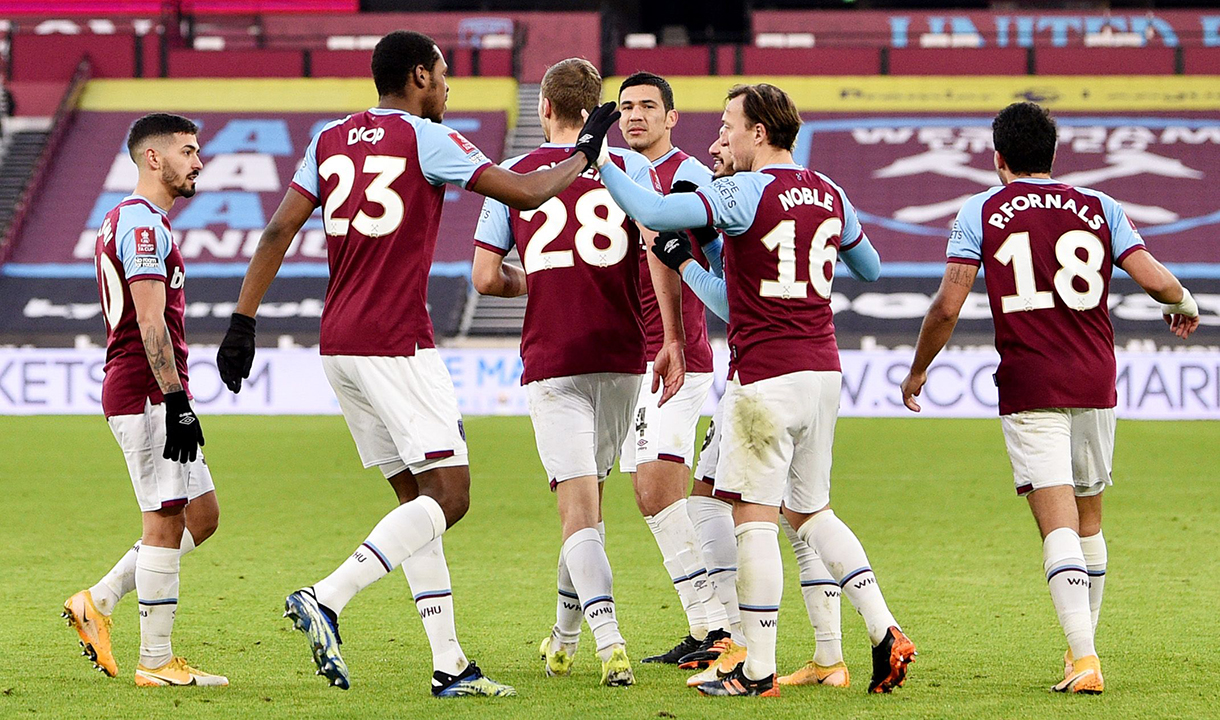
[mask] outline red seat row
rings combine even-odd
[[[875,75],[882,71],[882,49],[858,47],[776,48],[724,45],[713,47],[707,45],[642,49],[621,48],[616,51],[614,72],[621,75],[641,69],[657,70],[670,75]],[[21,82],[61,82],[68,79],[83,56],[92,58],[94,78],[160,77],[162,61],[160,38],[152,34],[139,38],[129,34],[100,35],[18,34],[12,39],[9,80]],[[309,50],[293,49],[242,49],[210,50],[170,49],[164,58],[168,77],[360,77],[368,74],[370,50]],[[1043,75],[1175,74],[1178,61],[1174,48],[1151,47],[1143,48],[1037,48],[1033,54],[1033,71]],[[1025,75],[1029,70],[1030,54],[1023,48],[896,48],[887,50],[889,75]],[[1220,74],[1220,47],[1182,48],[1182,69],[1185,74]],[[485,49],[477,54],[478,76],[512,76],[514,68],[511,49]],[[447,54],[453,76],[475,75],[476,54],[469,48],[458,48]]]
[[[16,82],[62,82],[69,79],[82,58],[89,57],[92,63],[92,78],[160,77],[162,64],[160,38],[154,35],[139,37],[129,34],[34,35],[20,34],[13,37],[9,80]],[[306,68],[306,51],[298,49],[241,49],[211,50],[169,49],[165,58],[168,77],[303,77],[366,77],[369,73],[371,50],[309,50]],[[484,49],[477,54],[478,76],[511,76],[513,72],[512,50],[508,49]],[[476,54],[469,48],[458,48],[447,55],[451,76],[475,75]]]
[[[749,46],[739,47],[723,45],[713,50],[707,46],[661,47],[646,49],[619,48],[615,56],[615,73],[621,75],[644,69],[655,69],[671,75],[730,75],[738,73],[749,75],[871,75],[881,73],[883,52],[876,47],[765,48]],[[1175,48],[1155,47],[1082,48],[1037,48],[1033,54],[1033,69],[1036,74],[1053,75],[1164,75],[1178,72]],[[1029,73],[1030,53],[1023,48],[894,48],[888,50],[888,73],[892,75],[1023,75]],[[1220,47],[1198,47],[1182,49],[1182,71],[1187,75],[1220,74]]]

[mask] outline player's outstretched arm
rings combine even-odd
[[[547,200],[565,190],[587,166],[585,155],[577,154],[552,167],[525,173],[519,173],[496,166],[490,166],[481,174],[470,189],[487,197],[492,198],[516,210],[528,210],[535,209]]]
[[[606,103],[586,115],[586,120],[574,149],[574,156],[550,168],[540,169],[527,173],[517,173],[497,166],[488,167],[469,189],[494,199],[516,210],[531,210],[563,191],[583,172],[590,166],[598,164],[600,158],[606,154],[605,137],[607,130],[616,123],[620,115],[613,103]]]
[[[235,311],[231,317],[230,326],[217,354],[217,363],[220,376],[228,388],[235,393],[240,391],[242,379],[249,377],[255,352],[255,317],[264,295],[277,274],[286,253],[293,240],[315,208],[314,201],[290,187],[262,234],[243,281]]]
[[[933,360],[948,342],[956,325],[962,307],[970,292],[978,272],[978,266],[960,263],[949,262],[939,290],[933,300],[921,327],[910,372],[901,384],[904,404],[912,411],[919,412],[921,408],[915,399],[920,393],[926,381],[928,368]]]
[[[1198,327],[1200,323],[1197,303],[1176,277],[1146,250],[1138,249],[1123,258],[1121,266],[1141,287],[1150,296],[1162,304],[1163,317],[1169,326],[1171,332],[1182,339],[1188,338]]]
[[[166,444],[163,451],[163,458],[179,462],[193,462],[197,457],[198,447],[204,445],[204,439],[198,419],[191,407],[177,369],[172,342],[165,321],[166,291],[164,281],[160,279],[148,280],[135,279],[129,286],[143,343],[152,373],[163,395],[166,413]]]
[[[472,268],[472,281],[477,292],[483,295],[511,298],[523,295],[527,292],[526,276],[523,269],[503,262],[503,255],[476,246]]]
[[[630,216],[646,227],[659,232],[683,230],[694,227],[703,227],[709,224],[708,210],[704,200],[696,193],[673,193],[663,196],[648,188],[639,185],[612,162],[605,162],[600,168],[601,179],[616,203]]]

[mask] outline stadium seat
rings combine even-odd
[[[716,75],[726,75],[741,74],[743,69],[738,66],[739,58],[738,45],[732,44],[724,44],[715,46]]]
[[[1184,65],[1184,74],[1191,75],[1220,75],[1220,47],[1195,47],[1184,49],[1183,55]]]
[[[21,33],[13,36],[11,51],[11,79],[18,81],[66,81],[70,79],[81,59],[87,56],[92,60],[92,78],[129,78],[135,76],[135,37],[130,34],[118,34],[110,35],[88,34],[71,35],[57,34],[40,35]]]
[[[880,53],[878,48],[853,48],[841,47],[819,48],[779,48],[747,46],[743,48],[743,72],[748,75],[876,75],[880,69]]]
[[[1175,49],[1163,47],[1115,47],[1111,48],[1038,48],[1035,52],[1036,73],[1042,75],[1158,75],[1173,74],[1175,70]]]
[[[511,77],[513,73],[512,49],[508,48],[484,48],[479,51],[479,62],[478,75],[485,77]]]
[[[303,52],[298,50],[262,50],[205,51],[187,50],[170,50],[168,62],[168,73],[170,77],[180,78],[187,77],[300,77],[303,73]]]
[[[640,70],[644,70],[677,76],[706,75],[710,72],[710,50],[708,46],[663,46],[647,49],[617,48],[615,56],[615,74],[627,75]]]
[[[889,75],[1023,75],[1027,73],[1027,51],[1023,48],[892,48],[889,53]]]
[[[311,77],[369,77],[370,71],[372,50],[313,50],[311,54]]]

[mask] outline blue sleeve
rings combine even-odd
[[[1117,264],[1128,254],[1133,250],[1144,247],[1144,242],[1138,231],[1119,203],[1110,197],[1099,193],[1097,197],[1101,201],[1106,222],[1110,229],[1112,258],[1113,262]]]
[[[982,262],[982,204],[994,191],[975,195],[968,199],[959,212],[952,227],[946,253],[948,258],[968,261],[974,265]]]
[[[427,121],[418,121],[414,123],[421,172],[432,185],[450,184],[467,190],[491,163],[483,153],[458,132],[443,125]]]
[[[653,188],[658,193],[662,191],[655,170],[651,164],[644,156],[634,152],[624,152],[620,151],[617,155],[623,158],[627,173],[635,184],[645,187]]]
[[[849,271],[853,278],[871,283],[880,277],[881,264],[879,255],[866,236],[861,235],[859,240],[848,248],[840,250],[839,256]]]
[[[709,243],[701,248],[704,255],[708,262],[710,272],[718,278],[724,278],[722,253],[723,249],[723,241],[719,236],[714,241]]]
[[[166,259],[171,249],[172,239],[159,216],[151,211],[139,206],[129,206],[122,209],[116,235],[118,239],[116,253],[124,268],[124,274],[128,281],[139,279],[167,279]]]
[[[692,157],[688,157],[680,164],[673,177],[673,182],[685,181],[690,182],[699,187],[709,185],[713,180],[712,172],[696,159]]]
[[[687,263],[682,273],[682,279],[703,303],[725,322],[729,322],[729,312],[727,294],[727,286],[725,280],[710,273],[695,262]]]
[[[316,150],[321,131],[313,137],[306,150],[302,161],[291,181],[291,185],[301,192],[313,201],[315,205],[319,204],[319,177]]]
[[[484,201],[483,207],[474,234],[475,245],[502,255],[506,255],[512,247],[514,242],[511,230],[509,208],[502,203],[488,196]]]
[[[601,180],[615,202],[631,217],[646,227],[657,232],[683,230],[693,227],[703,227],[709,223],[709,216],[705,200],[701,199],[697,193],[681,193],[665,196],[659,195],[651,189],[638,184],[612,162],[608,162],[600,168]]]
[[[695,194],[704,200],[707,206],[706,212],[710,215],[710,223],[705,219],[702,224],[709,224],[724,231],[729,237],[738,236],[746,232],[753,223],[765,187],[774,180],[773,176],[749,172],[717,179],[710,185],[699,189]]]

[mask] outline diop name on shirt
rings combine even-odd
[[[989,224],[999,229],[1004,229],[1009,221],[1018,213],[1031,209],[1056,209],[1073,213],[1083,221],[1093,230],[1099,230],[1104,223],[1104,217],[1099,214],[1091,214],[1088,204],[1077,205],[1074,198],[1069,197],[1065,199],[1062,195],[1054,193],[1030,193],[1025,195],[1019,195],[1000,205],[999,212],[992,213],[988,220]]]

